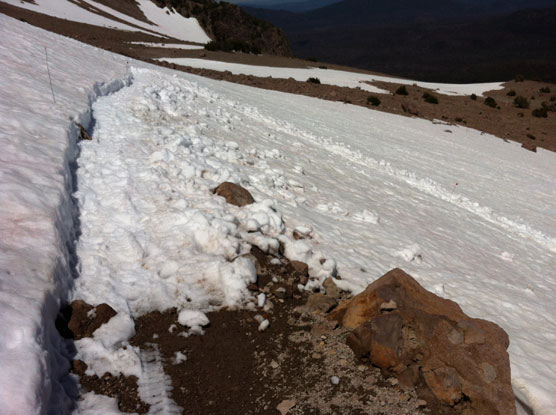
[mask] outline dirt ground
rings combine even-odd
[[[327,312],[347,296],[333,285],[324,295],[297,290],[297,283],[308,281],[306,272],[298,271],[287,259],[267,254],[254,247],[249,256],[256,263],[258,282],[249,287],[255,296],[265,294],[264,307],[254,307],[243,309],[223,309],[207,314],[210,322],[202,335],[189,333],[186,327],[179,324],[177,309],[151,312],[136,319],[136,335],[130,340],[131,346],[160,353],[164,372],[171,380],[170,398],[189,415],[254,415],[265,414],[312,415],[329,414],[424,415],[432,412],[412,388],[403,388],[395,378],[386,378],[366,360],[358,360],[345,341],[348,331],[327,320]],[[116,398],[121,412],[147,413],[150,406],[139,398],[136,378],[106,374],[101,376],[86,374],[86,362],[74,361],[72,372],[79,376],[81,387],[86,390]],[[265,318],[270,325],[262,331],[260,324]]]
[[[172,43],[187,43],[138,32],[127,32],[67,21],[0,3],[0,12],[43,28],[129,57],[211,78],[267,89],[303,95],[362,106],[374,110],[444,122],[447,126],[459,124],[494,135],[506,141],[510,140],[521,143],[524,148],[534,151],[539,147],[556,152],[556,85],[531,81],[517,82],[506,82],[504,90],[492,91],[484,94],[495,99],[497,105],[493,108],[486,105],[482,96],[473,101],[470,97],[445,96],[416,86],[407,86],[407,96],[395,94],[399,84],[379,82],[372,83],[392,94],[371,94],[360,89],[301,82],[290,79],[264,78],[175,65],[153,60],[162,57],[191,57],[254,65],[292,67],[324,66],[329,69],[347,70],[360,73],[371,73],[366,71],[318,62],[306,61],[300,59],[270,56],[259,56],[248,54],[160,48],[152,48],[141,45],[131,45],[132,41]],[[547,112],[547,118],[533,116],[533,110],[540,108],[543,102],[554,110]],[[513,104],[515,97],[521,95],[530,102],[529,108],[518,108]],[[438,98],[438,105],[424,102],[423,95],[426,91]],[[381,102],[377,107],[368,102],[369,95],[375,95]],[[516,95],[508,96],[509,91],[515,91]],[[540,92],[547,89],[552,92]]]

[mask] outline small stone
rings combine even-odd
[[[421,407],[425,407],[427,406],[427,402],[424,400],[418,400],[417,402],[417,406],[421,408]]]
[[[286,415],[289,411],[291,409],[296,405],[296,400],[294,399],[290,399],[288,400],[284,400],[279,404],[278,404],[276,408],[280,413],[282,415]]]
[[[330,382],[334,385],[338,385],[340,382],[340,378],[337,376],[333,376],[330,378]]]
[[[308,265],[305,263],[298,261],[292,260],[290,263],[294,270],[294,271],[298,272],[301,276],[302,277],[308,277]]]
[[[314,359],[318,359],[322,358],[322,355],[316,352],[312,353],[311,357]]]
[[[323,286],[324,287],[326,291],[326,295],[331,297],[336,298],[340,297],[340,290],[336,285],[333,279],[329,277],[324,281]]]
[[[276,361],[272,360],[270,364],[270,365],[272,369],[276,369],[280,366],[279,365]]]
[[[399,384],[399,383],[398,379],[394,378],[390,378],[389,381],[389,383],[393,386],[395,386]]]
[[[365,370],[368,368],[364,365],[358,365],[357,369],[361,372],[367,371]]]
[[[258,331],[262,332],[263,331],[264,331],[269,327],[270,323],[267,318],[259,324]]]

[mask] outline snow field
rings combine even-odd
[[[73,401],[66,395],[72,383],[67,374],[68,366],[65,346],[53,325],[62,300],[68,298],[73,284],[73,274],[75,227],[75,211],[71,196],[73,183],[71,165],[77,156],[77,128],[73,123],[73,119],[87,127],[90,121],[89,105],[98,95],[112,92],[124,86],[127,78],[125,60],[106,52],[95,50],[95,54],[78,42],[37,29],[0,14],[0,58],[3,68],[0,74],[2,89],[0,96],[0,159],[0,369],[0,414],[67,413]],[[45,46],[49,47],[49,61],[56,104],[53,104],[45,62]],[[82,65],[94,59],[95,65]]]
[[[330,69],[310,68],[288,68],[255,66],[192,58],[160,58],[159,60],[196,68],[203,68],[221,71],[230,71],[234,74],[240,74],[287,79],[292,78],[298,81],[305,81],[311,77],[316,77],[324,84],[335,85],[343,87],[358,88],[373,93],[390,94],[390,92],[371,85],[365,82],[380,81],[409,85],[415,84],[424,88],[428,88],[445,95],[470,95],[474,93],[480,97],[486,91],[504,88],[502,83],[462,84],[452,84],[430,83],[384,76],[364,74]]]

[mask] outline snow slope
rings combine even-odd
[[[195,18],[186,18],[177,13],[166,8],[159,8],[149,0],[138,0],[138,4],[148,20],[154,24],[149,24],[117,11],[93,0],[81,0],[85,4],[131,24],[123,23],[100,15],[86,9],[68,0],[35,0],[31,2],[23,2],[19,0],[0,0],[6,3],[51,16],[77,22],[129,31],[141,31],[152,35],[157,33],[180,40],[201,43],[207,43],[210,39],[203,30]],[[138,26],[138,28],[130,25]]]
[[[424,88],[428,88],[446,95],[470,95],[474,93],[479,96],[488,91],[503,88],[502,83],[458,84],[447,84],[423,82],[384,76],[363,74],[330,69],[310,68],[287,68],[255,66],[192,58],[161,58],[161,60],[185,66],[223,71],[230,71],[234,74],[242,74],[263,77],[270,77],[287,79],[291,77],[298,81],[305,81],[310,77],[318,77],[322,83],[332,85],[354,88],[358,87],[364,90],[374,93],[391,93],[384,90],[368,84],[365,82],[380,81],[409,85],[416,84]]]
[[[0,77],[4,90],[0,97],[2,162],[0,169],[1,202],[0,227],[0,414],[67,413],[71,400],[63,392],[71,389],[63,358],[64,348],[52,324],[59,302],[71,295],[107,301],[120,311],[120,316],[86,344],[78,344],[80,354],[99,352],[98,369],[138,370],[141,384],[149,384],[154,372],[140,372],[147,357],[156,367],[156,356],[143,356],[133,349],[123,356],[121,346],[132,330],[129,317],[153,307],[175,307],[203,312],[218,304],[258,302],[243,290],[253,271],[238,255],[246,248],[244,240],[271,247],[281,238],[290,257],[310,261],[313,275],[322,279],[337,268],[344,287],[358,291],[393,267],[401,266],[432,291],[459,302],[467,314],[496,321],[509,333],[513,384],[517,397],[536,414],[549,415],[556,404],[556,332],[554,300],[556,259],[556,156],[540,148],[536,154],[477,131],[372,111],[363,108],[206,79],[134,62],[130,73],[120,57],[0,16],[0,55],[5,68]],[[92,106],[95,123],[93,142],[80,142],[78,196],[82,234],[77,247],[81,273],[73,288],[71,261],[75,228],[73,217],[71,162],[77,157],[76,130],[69,121],[73,115],[87,127]],[[236,209],[209,192],[213,185],[226,179],[242,183],[260,203],[247,209]],[[90,396],[79,404],[80,413],[117,413],[112,399]],[[57,105],[52,105],[42,46],[57,45],[49,54]],[[300,225],[310,229],[313,239],[308,242],[291,242],[291,231]],[[189,258],[206,269],[200,283],[187,268]],[[149,303],[134,289],[134,283],[153,294]],[[319,268],[314,258],[330,258]],[[106,82],[107,87],[94,87],[93,81]]]

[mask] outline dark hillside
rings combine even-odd
[[[219,44],[240,45],[246,50],[260,53],[284,56],[290,56],[291,52],[288,43],[281,30],[272,24],[258,18],[253,17],[236,5],[225,2],[218,3],[213,0],[153,0],[160,6],[167,6],[172,7],[184,16],[197,18],[204,30]]]

